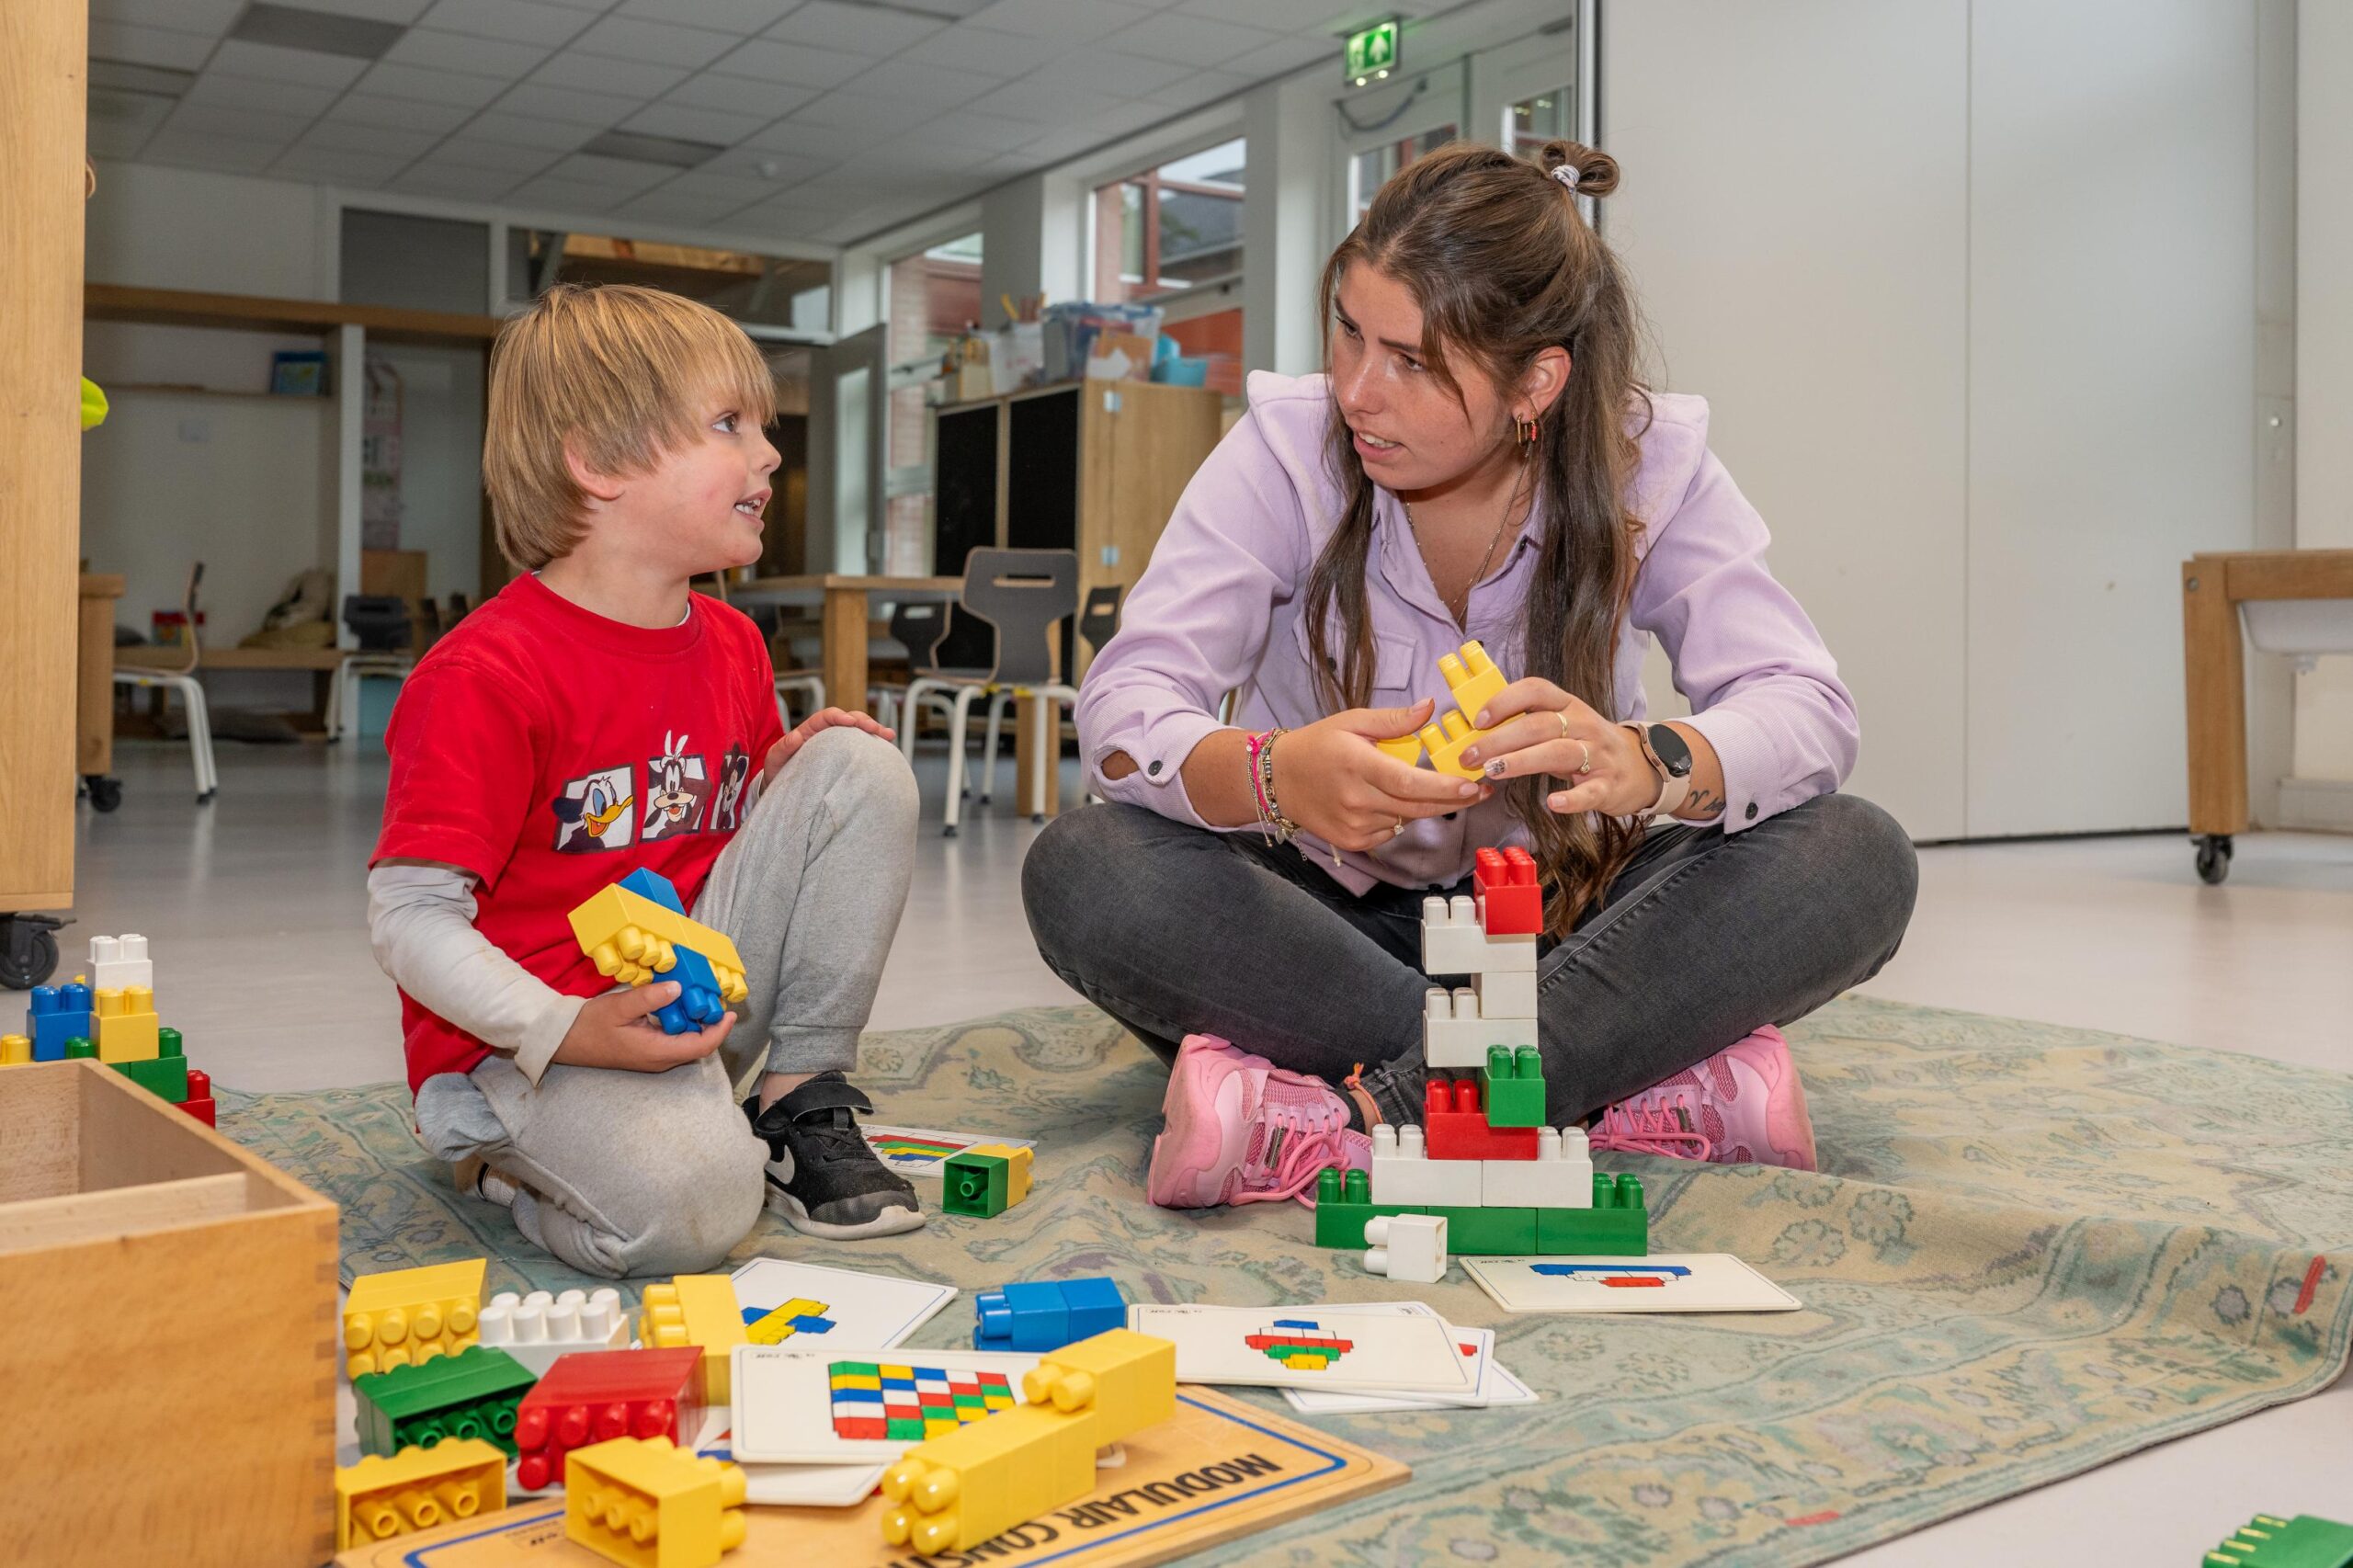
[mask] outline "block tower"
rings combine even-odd
[[[30,993],[24,1034],[0,1034],[0,1066],[92,1056],[210,1126],[216,1111],[208,1074],[188,1068],[178,1030],[160,1027],[155,1006],[153,964],[143,935],[92,937],[88,972],[62,986],[37,986]]]
[[[1315,1229],[1319,1245],[1362,1249],[1369,1221],[1402,1213],[1442,1216],[1452,1254],[1643,1256],[1647,1252],[1647,1219],[1638,1178],[1594,1173],[1585,1130],[1544,1126],[1544,1082],[1537,1042],[1536,946],[1541,924],[1541,892],[1533,858],[1522,848],[1477,851],[1472,896],[1424,901],[1423,966],[1427,973],[1469,976],[1469,986],[1427,992],[1424,1024],[1427,1079],[1423,1123],[1373,1128],[1370,1174],[1327,1168],[1319,1176]]]

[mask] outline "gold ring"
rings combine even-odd
[[[1405,825],[1402,818],[1398,818],[1392,829],[1392,841],[1403,835],[1405,830]]]
[[[1561,725],[1561,738],[1568,738],[1571,727],[1569,712],[1565,709],[1555,712]]]
[[[1581,762],[1576,771],[1580,777],[1589,774],[1592,768],[1592,761],[1589,744],[1581,741],[1580,744],[1582,756]]]

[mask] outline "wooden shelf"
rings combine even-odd
[[[271,403],[319,406],[333,406],[333,398],[316,394],[285,394],[234,389],[213,388],[189,384],[125,382],[107,383],[100,388],[110,399],[120,394],[177,395],[267,401]]]
[[[494,316],[414,311],[389,307],[84,283],[84,316],[90,320],[324,335],[347,324],[360,325],[370,336],[386,341],[483,347],[494,336],[502,323]]]

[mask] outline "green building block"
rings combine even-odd
[[[2288,1520],[2259,1514],[2202,1559],[2208,1568],[2353,1568],[2353,1527],[2311,1516],[2299,1516]]]
[[[183,1056],[174,1053],[149,1060],[139,1060],[109,1063],[113,1068],[143,1088],[175,1105],[188,1099],[187,1062]]]
[[[64,1059],[93,1058],[97,1057],[97,1048],[92,1040],[83,1037],[75,1036],[66,1040],[63,1048]]]
[[[1641,1182],[1631,1174],[1595,1176],[1593,1209],[1555,1209],[1377,1205],[1370,1202],[1368,1174],[1327,1167],[1318,1176],[1314,1237],[1318,1246],[1354,1250],[1364,1248],[1364,1224],[1375,1216],[1429,1213],[1448,1220],[1448,1252],[1459,1256],[1647,1256],[1647,1216]]]
[[[1317,1246],[1358,1250],[1365,1248],[1364,1225],[1372,1218],[1400,1214],[1433,1212],[1428,1210],[1404,1206],[1375,1205],[1369,1201],[1369,1175],[1362,1171],[1341,1172],[1337,1167],[1327,1167],[1319,1174],[1315,1216],[1315,1240]]]
[[[995,1217],[1008,1207],[1009,1163],[1000,1156],[963,1153],[949,1158],[943,1170],[942,1209],[950,1213],[976,1217]]]
[[[1545,1089],[1539,1051],[1533,1046],[1520,1047],[1516,1053],[1509,1047],[1490,1046],[1487,1063],[1482,1071],[1483,1096],[1487,1125],[1496,1128],[1538,1128],[1545,1125]]]
[[[409,1445],[430,1447],[446,1437],[476,1437],[499,1446],[512,1460],[518,1451],[514,1437],[517,1404],[537,1379],[503,1349],[475,1345],[455,1354],[354,1378],[359,1444],[364,1453],[392,1457]]]
[[[1433,1207],[1426,1211],[1445,1217],[1448,1221],[1447,1251],[1453,1256],[1518,1256],[1536,1253],[1538,1210],[1531,1208],[1486,1208]]]

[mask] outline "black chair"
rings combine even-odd
[[[1095,654],[1099,656],[1104,646],[1118,631],[1124,587],[1116,584],[1097,586],[1088,590],[1078,621],[1078,631]]]
[[[955,694],[950,718],[950,766],[946,808],[945,835],[954,836],[960,823],[971,708],[982,696],[1038,699],[1040,719],[1048,730],[1033,751],[1035,798],[1042,799],[1046,769],[1058,756],[1060,704],[1075,710],[1076,689],[1054,678],[1054,631],[1077,609],[1077,559],[1074,551],[1041,550],[974,550],[968,557],[959,608],[995,631],[993,657],[986,670],[936,671],[910,684],[910,708],[930,687]],[[983,800],[986,801],[989,780],[984,773]]]

